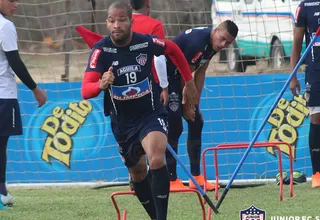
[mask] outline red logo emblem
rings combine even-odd
[[[198,52],[192,59],[191,61],[192,63],[196,63],[202,55],[203,53],[202,52]]]
[[[163,47],[165,47],[165,42],[162,40],[157,38],[153,38],[153,41],[154,43]]]
[[[91,58],[90,59],[90,68],[96,68],[97,61],[99,56],[101,52],[101,50],[99,49],[95,49],[93,53],[92,54]]]

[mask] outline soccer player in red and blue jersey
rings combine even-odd
[[[86,69],[81,90],[84,99],[94,98],[104,91],[104,108],[106,116],[110,115],[112,131],[119,146],[119,152],[131,175],[135,192],[139,200],[146,210],[151,219],[163,220],[167,218],[167,212],[169,193],[169,178],[164,158],[167,145],[167,112],[159,98],[159,89],[156,85],[152,71],[152,60],[154,56],[168,55],[181,72],[185,72],[186,78],[185,94],[189,94],[190,99],[186,98],[186,102],[194,102],[196,98],[192,93],[196,92],[192,76],[187,63],[179,47],[171,41],[157,38],[151,35],[144,35],[132,32],[131,27],[133,22],[131,9],[127,4],[120,2],[115,2],[108,9],[107,25],[110,35],[105,37],[93,46]],[[150,183],[147,177],[146,155],[147,155],[152,178]]]
[[[177,153],[179,138],[183,131],[182,114],[188,123],[188,131],[187,148],[190,161],[190,169],[193,176],[200,186],[204,186],[204,178],[200,171],[201,142],[202,130],[204,121],[201,113],[199,107],[201,93],[204,83],[206,70],[212,57],[219,51],[225,48],[234,41],[238,32],[238,26],[233,22],[228,20],[223,22],[216,29],[202,28],[195,28],[187,30],[177,35],[173,40],[179,47],[182,51],[189,64],[190,71],[194,73],[194,79],[198,92],[195,111],[187,104],[181,105],[181,76],[178,70],[169,58],[167,64],[169,87],[169,102],[167,108],[169,113],[168,117],[169,123],[168,142]],[[177,179],[176,166],[176,161],[169,151],[166,154],[168,170],[170,175],[170,187],[175,189],[180,188],[185,188],[181,180]],[[206,185],[207,190],[212,190],[216,187],[207,181]],[[189,179],[189,188],[197,189],[195,184]]]
[[[320,41],[316,39],[316,41],[307,55],[305,60],[306,66],[305,84],[306,90],[306,96],[307,106],[309,107],[310,115],[309,145],[313,172],[312,179],[312,187],[315,188],[320,187],[320,97]],[[294,38],[290,64],[292,70],[294,69],[299,60],[302,48],[303,39],[305,35],[306,43],[307,47],[315,33],[320,26],[320,2],[317,0],[305,0],[301,2],[296,11],[295,21]],[[295,74],[290,83],[291,92],[295,95],[297,95],[297,89],[300,93],[300,85]]]

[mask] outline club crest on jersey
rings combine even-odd
[[[138,99],[150,93],[151,91],[150,85],[147,77],[146,79],[142,81],[135,84],[126,85],[122,86],[116,86],[112,85],[111,88],[112,93],[112,97],[117,100],[122,101],[130,100],[134,99]]]
[[[147,54],[140,54],[136,57],[136,61],[142,66],[146,66],[145,65],[147,61]]]
[[[240,211],[240,220],[249,220],[247,219],[254,220],[266,220],[266,212],[263,210],[257,208],[253,205],[250,206],[250,207],[244,210]]]
[[[153,38],[153,42],[158,45],[164,47],[165,47],[165,42],[162,40],[157,38]]]
[[[101,50],[99,49],[95,49],[91,56],[90,61],[90,68],[96,68],[97,63],[99,56],[101,52]]]

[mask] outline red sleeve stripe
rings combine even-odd
[[[99,95],[102,90],[99,87],[99,82],[101,75],[101,73],[97,72],[85,72],[81,90],[81,94],[84,99],[88,99],[93,98]]]
[[[164,40],[167,46],[165,50],[164,54],[169,56],[172,61],[178,69],[181,74],[182,77],[185,82],[192,80],[192,74],[190,70],[189,65],[184,55],[178,46],[173,42],[169,40],[161,39]]]

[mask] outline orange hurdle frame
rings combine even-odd
[[[243,143],[233,144],[229,143],[231,144],[221,144],[215,147],[206,148],[202,153],[202,162],[205,182],[204,183],[204,189],[206,193],[206,186],[207,174],[206,163],[205,154],[209,151],[214,151],[214,162],[216,178],[215,191],[215,199],[218,200],[218,185],[219,179],[218,160],[217,151],[219,150],[234,149],[243,149],[248,147],[250,143]],[[288,147],[289,153],[290,178],[290,197],[293,197],[293,172],[292,151],[291,147],[288,143],[282,142],[258,142],[253,145],[253,147],[258,148],[269,147],[273,147],[277,148],[278,152],[279,169],[280,175],[280,201],[284,200],[283,199],[283,186],[282,165],[282,153],[279,146],[277,145],[285,145]]]
[[[218,200],[219,195],[218,197],[219,192],[218,187],[219,180],[218,161],[217,151],[219,150],[236,149],[243,149],[248,147],[250,143],[241,143],[237,144],[221,144],[215,147],[206,148],[202,153],[202,161],[204,177],[204,190],[206,193],[206,184],[207,178],[205,153],[209,151],[214,151],[214,163],[216,175],[215,194],[215,199]],[[289,151],[290,181],[290,197],[293,197],[293,170],[292,151],[291,147],[288,143],[284,142],[258,142],[252,145],[252,147],[259,148],[273,147],[277,148],[278,152],[279,169],[280,175],[280,201],[284,200],[283,199],[283,186],[282,163],[282,153],[279,146],[277,145],[285,145],[287,146]],[[208,220],[212,219],[211,218],[212,209],[210,207],[208,210]]]
[[[110,196],[117,214],[117,220],[125,220],[126,220],[127,216],[127,211],[125,210],[124,209],[123,214],[122,219],[121,218],[120,210],[115,198],[116,196],[127,195],[135,195],[135,192],[133,191],[124,191],[122,192],[118,191],[120,192],[115,192],[110,195],[112,196]],[[173,189],[169,191],[171,192],[169,193],[195,193],[197,196],[201,206],[202,219],[205,220],[206,220],[206,213],[204,205],[204,203],[202,200],[201,194],[200,194],[198,190],[192,189]]]

